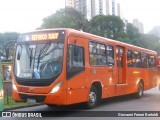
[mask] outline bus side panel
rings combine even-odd
[[[84,48],[85,70],[73,76],[67,80],[67,104],[72,104],[76,103],[85,102],[89,99],[88,98],[89,91],[86,85],[87,77],[87,70],[86,63],[88,55],[87,46],[88,46],[87,41],[86,39],[76,36],[77,37],[71,36],[68,39],[68,44],[74,44],[80,46],[82,46]]]
[[[106,67],[104,72],[103,70],[104,74],[104,78],[105,76],[103,84],[104,86],[102,89],[103,93],[102,91],[103,95],[102,93],[102,98],[112,97],[115,96],[115,92],[116,88],[115,83],[116,85],[116,72],[115,71],[116,67],[114,66],[113,68],[107,67]]]
[[[89,80],[91,80],[93,84],[95,82],[100,82],[102,87],[102,98],[104,98],[111,97],[115,95],[115,87],[114,83],[115,83],[113,75],[114,74],[113,71],[114,71],[112,67],[112,70],[109,70],[109,67],[103,66],[104,67],[96,66],[91,66],[90,69]]]
[[[149,83],[149,88],[152,88],[156,86],[157,84],[157,77],[158,79],[157,73],[158,73],[157,69],[153,68],[152,67],[149,71],[149,75],[148,73],[149,77],[148,75]]]
[[[149,75],[149,69],[147,68],[143,68],[142,74],[142,78],[144,82],[144,90],[148,90],[149,88],[149,77],[148,79]]]

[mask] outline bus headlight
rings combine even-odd
[[[12,81],[12,87],[16,92],[17,90],[17,88],[13,80]]]
[[[4,93],[3,88],[0,92],[0,97],[3,97],[4,95]]]
[[[62,84],[62,81],[58,82],[55,86],[56,87],[52,87],[54,88],[49,92],[52,94],[57,92],[60,88]]]

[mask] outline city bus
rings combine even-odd
[[[157,53],[154,51],[138,47],[117,41],[106,38],[101,37],[80,31],[72,29],[66,28],[64,29],[54,29],[40,30],[32,32],[26,33],[21,34],[18,39],[16,45],[16,49],[14,63],[14,72],[12,84],[12,93],[14,101],[28,101],[34,103],[43,103],[49,106],[60,105],[67,105],[79,103],[83,103],[89,108],[94,108],[99,103],[101,99],[106,98],[123,95],[130,94],[132,93],[138,98],[142,97],[143,91],[157,86],[158,71],[157,66]]]
[[[0,61],[0,111],[3,111],[3,98],[4,94],[2,84],[2,70],[1,59]]]

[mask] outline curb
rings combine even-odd
[[[12,110],[24,108],[37,106],[44,105],[42,104],[34,104],[36,105],[31,105],[23,106],[19,106],[11,108],[7,108],[2,111],[7,111]]]

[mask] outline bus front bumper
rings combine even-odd
[[[23,102],[31,100],[36,102],[39,103],[50,104],[61,105],[65,105],[66,103],[66,91],[58,91],[57,93],[51,94],[41,94],[29,93],[25,93],[12,90],[12,96],[15,101]]]

